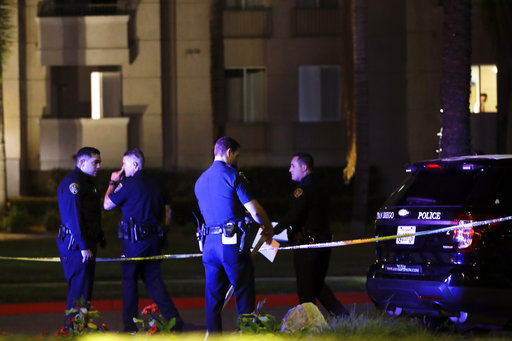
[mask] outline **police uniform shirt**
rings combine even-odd
[[[287,214],[281,219],[279,224],[275,227],[275,234],[291,226],[293,232],[299,232],[302,228],[308,234],[318,240],[320,238],[329,238],[330,234],[328,215],[329,203],[327,191],[320,184],[317,180],[314,174],[310,173],[303,178],[296,186],[290,198]]]
[[[252,200],[253,197],[248,187],[247,181],[242,177],[236,169],[222,161],[214,161],[212,165],[200,176],[195,185],[195,194],[199,204],[200,210],[204,218],[206,226],[211,227],[220,226],[225,223],[231,221],[235,221],[243,218],[246,210],[243,205]]]
[[[62,224],[66,226],[71,232],[76,244],[80,250],[93,249],[96,242],[101,238],[101,198],[94,184],[93,177],[84,173],[77,167],[60,182],[58,190],[58,201]]]
[[[109,196],[110,200],[117,206],[121,207],[123,221],[128,222],[131,217],[135,223],[145,225],[161,225],[165,207],[168,202],[165,192],[160,184],[153,177],[146,175],[142,170],[138,170],[133,176],[124,178],[118,185],[114,191]]]

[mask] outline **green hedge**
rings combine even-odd
[[[21,232],[30,230],[30,226],[41,226],[49,231],[56,230],[60,222],[56,196],[58,185],[69,170],[57,170],[31,172],[29,178],[31,182],[27,185],[27,196],[19,197],[9,197],[6,216],[1,219],[1,226],[4,230]],[[288,199],[293,187],[287,168],[272,168],[254,167],[243,170],[256,197],[267,211],[270,218],[274,220],[286,212]],[[148,169],[147,172],[158,178],[172,198],[173,214],[172,223],[177,225],[190,224],[196,225],[191,211],[197,211],[193,190],[195,182],[201,172],[196,171],[165,172],[160,170]],[[342,180],[342,168],[317,168],[316,171],[321,178],[328,182],[331,197],[330,216],[333,221],[349,222],[352,214],[352,198],[353,184],[345,185]],[[380,175],[376,168],[371,168],[370,175],[368,206],[368,221],[372,221],[378,208],[385,199],[379,195]],[[118,209],[103,212],[103,228],[107,231],[116,231],[118,222],[121,215]],[[98,174],[96,180],[100,193],[105,193],[112,170],[101,169]]]

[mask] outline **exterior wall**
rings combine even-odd
[[[159,0],[142,0],[137,3],[136,13],[133,19],[134,35],[131,45],[131,63],[122,65],[123,89],[123,115],[130,117],[130,135],[128,139],[129,148],[139,148],[144,152],[147,167],[155,168],[162,167],[163,163],[162,110],[161,76],[160,17],[160,7]],[[118,160],[121,164],[121,154]]]
[[[341,36],[330,36],[320,35],[312,37],[294,36],[293,27],[293,10],[296,3],[292,0],[272,1],[272,35],[268,38],[225,38],[225,68],[250,67],[262,67],[266,68],[268,105],[268,121],[263,123],[228,123],[225,130],[241,143],[244,156],[239,160],[242,166],[264,165],[286,167],[292,154],[299,151],[306,151],[313,154],[318,165],[341,166],[345,163],[346,147],[346,130],[344,121],[310,123],[298,122],[298,66],[313,65],[340,65],[342,44]]]
[[[190,168],[201,169],[206,167],[213,161],[213,132],[211,98],[210,91],[211,87],[210,64],[210,0],[176,0],[176,66],[177,78],[176,82],[177,102],[177,136],[176,143],[177,163],[179,168]]]
[[[414,161],[433,158],[437,156],[436,150],[439,146],[439,138],[437,134],[441,128],[440,115],[440,95],[442,51],[443,36],[442,31],[443,9],[441,5],[436,5],[429,1],[419,1],[407,2],[406,14],[407,50],[407,109],[406,114],[407,120],[407,136],[409,161]]]
[[[21,42],[19,28],[17,24],[18,10],[14,5],[11,18],[13,30],[12,35],[13,40],[12,47],[4,66],[2,78],[2,83],[4,114],[4,124],[6,163],[7,191],[8,195],[19,195],[20,191],[20,181],[22,166],[21,153],[22,155],[21,110],[22,100],[20,87],[21,85],[19,55]]]

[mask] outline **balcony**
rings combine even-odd
[[[337,8],[294,8],[292,14],[293,32],[296,37],[319,36],[340,36],[342,32],[341,10]]]
[[[271,36],[272,32],[272,12],[270,8],[258,8],[254,9],[227,9],[223,11],[223,36],[226,38],[267,38]]]
[[[46,0],[38,3],[38,17],[67,16],[79,16],[102,15],[124,15],[129,14],[129,8],[127,3],[119,3],[115,1],[98,4],[99,3],[89,3],[85,2],[79,3],[61,3],[54,0]]]
[[[129,34],[128,23],[130,17],[126,8],[121,8],[116,4],[105,4],[101,5],[89,4],[58,4],[53,1],[43,1],[38,4],[38,16],[36,20],[39,28],[38,45],[38,51],[42,65],[51,66],[80,65],[119,65],[129,62]]]

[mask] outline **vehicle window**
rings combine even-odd
[[[483,172],[480,170],[463,170],[452,167],[445,167],[436,169],[425,169],[419,170],[412,174],[397,191],[392,194],[385,204],[386,206],[403,205],[460,205],[465,203],[471,198],[475,196],[474,192],[480,182],[483,188],[487,188],[488,182],[490,177],[487,176],[488,172]]]

